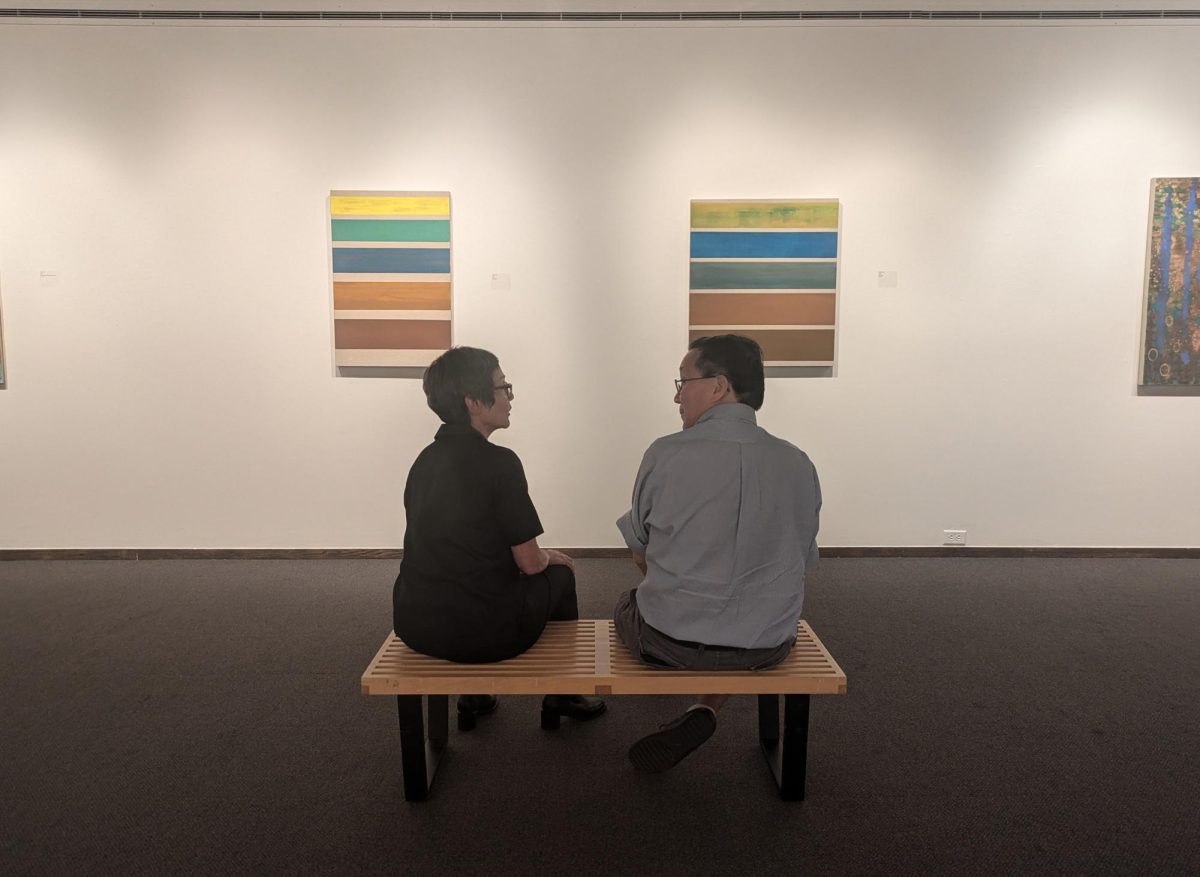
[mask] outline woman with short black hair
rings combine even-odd
[[[573,560],[561,552],[539,548],[536,538],[544,532],[530,496],[521,461],[512,450],[490,443],[491,433],[509,426],[514,394],[494,354],[478,348],[455,347],[438,357],[425,372],[423,386],[428,405],[443,422],[432,443],[421,452],[411,468],[403,497],[407,520],[401,568],[393,590],[394,630],[411,649],[435,657],[463,663],[488,663],[513,657],[533,646],[549,621],[578,619]],[[605,711],[602,699],[590,697],[551,695],[544,698],[543,711],[588,720]],[[488,695],[461,695],[458,714],[469,721],[496,708],[496,699]]]

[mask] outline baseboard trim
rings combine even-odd
[[[1125,558],[1200,559],[1200,547],[1022,547],[1016,546],[970,547],[898,546],[856,546],[852,547],[821,547],[821,558]],[[174,560],[321,559],[400,559],[403,553],[401,549],[157,549],[0,549],[0,561],[67,560]],[[564,552],[576,558],[626,558],[630,554],[627,548],[562,548]]]
[[[13,560],[172,560],[277,559],[374,559],[401,558],[402,549],[0,549],[0,561]]]
[[[1093,559],[1124,558],[1200,559],[1200,548],[1172,547],[1039,547],[1005,546],[956,547],[926,546],[884,547],[820,547],[821,558],[888,558],[895,557],[926,558],[944,557],[955,558],[1076,558]]]

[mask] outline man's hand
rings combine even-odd
[[[560,565],[567,566],[573,574],[577,571],[572,558],[560,551],[553,549],[546,549],[549,565]]]
[[[647,567],[644,553],[635,552],[631,552],[632,559],[634,563],[644,576],[647,572]]]

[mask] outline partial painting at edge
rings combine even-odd
[[[425,367],[452,345],[450,197],[448,192],[382,192],[332,191],[329,199],[335,358],[337,367]]]
[[[840,209],[838,200],[695,200],[691,202],[689,309],[689,339],[715,334],[734,333],[752,337],[762,346],[766,366],[832,367],[835,355]]]
[[[2,306],[0,306],[0,389],[5,389],[7,385],[6,382],[6,376],[4,344]]]
[[[1199,178],[1162,178],[1153,180],[1152,212],[1141,386],[1200,386],[1200,233],[1200,212],[1197,208]]]

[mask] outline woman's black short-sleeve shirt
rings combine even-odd
[[[520,573],[510,550],[544,532],[530,496],[521,461],[512,450],[492,444],[470,425],[445,424],[418,457],[410,470],[403,499],[407,518],[402,564],[393,593],[395,632],[411,647],[426,654],[469,661],[471,652],[514,639],[524,606],[524,592],[517,584]]]

